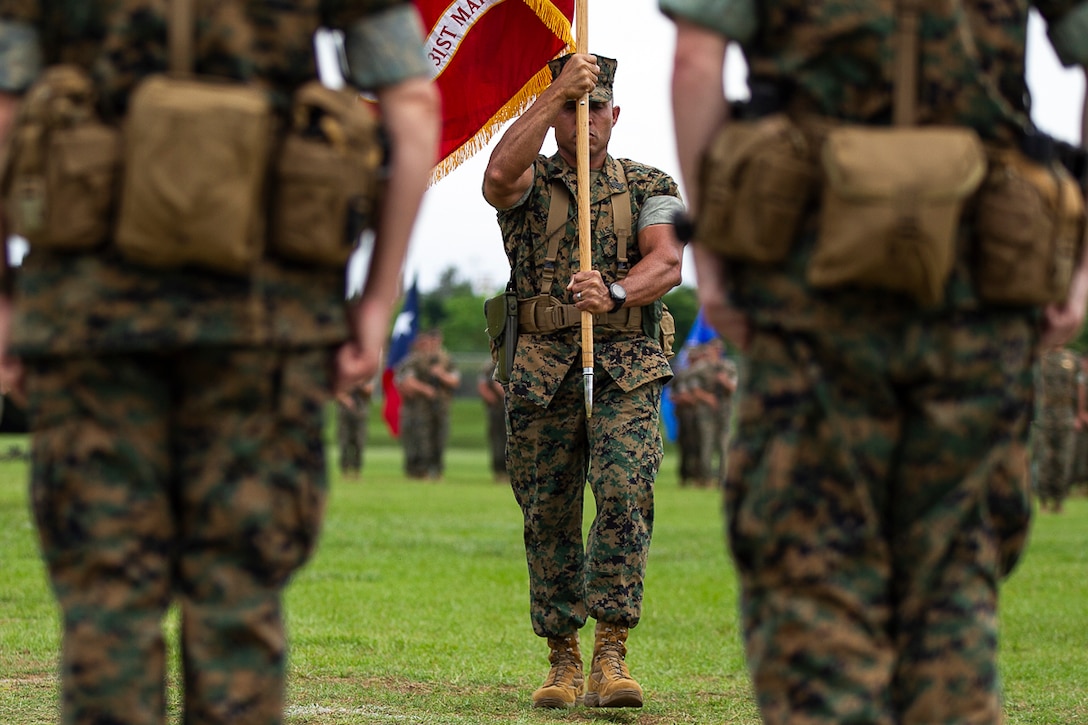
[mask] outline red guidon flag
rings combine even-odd
[[[574,49],[571,31],[575,0],[415,0],[427,35],[424,51],[433,66],[432,72],[442,96],[443,124],[439,162],[434,171],[434,181],[440,179],[482,148],[503,123],[518,116],[551,81],[547,61]]]

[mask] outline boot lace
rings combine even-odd
[[[551,668],[542,687],[549,687],[563,684],[572,685],[578,674],[580,665],[572,647],[554,648],[550,656]]]
[[[602,671],[616,679],[630,679],[630,674],[623,657],[620,651],[611,647],[603,648],[599,655],[599,661]]]
[[[577,669],[576,664],[572,661],[560,661],[553,664],[544,682],[543,687],[551,687],[561,685],[572,685],[577,673]]]

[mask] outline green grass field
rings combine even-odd
[[[507,486],[493,483],[486,469],[482,409],[478,401],[458,400],[455,408],[446,479],[440,483],[407,482],[401,475],[401,454],[372,409],[371,438],[361,483],[334,479],[325,531],[316,557],[297,577],[285,596],[291,647],[287,722],[293,725],[591,722],[669,725],[687,723],[757,723],[737,628],[735,583],[724,546],[718,493],[680,488],[676,485],[676,456],[669,450],[657,489],[657,519],[647,578],[643,621],[630,638],[629,665],[646,690],[646,706],[640,710],[531,711],[527,700],[546,672],[546,646],[533,635],[528,618],[527,579],[522,549],[520,515]],[[1039,515],[1025,559],[1003,593],[1001,665],[1009,723],[1088,723],[1088,499],[1071,499],[1064,515]],[[0,725],[31,725],[56,721],[58,624],[29,519],[24,461],[0,461]],[[25,442],[24,437],[0,438],[0,453]],[[170,697],[176,711],[177,688],[173,682]]]

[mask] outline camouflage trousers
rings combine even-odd
[[[717,482],[719,471],[716,461],[720,461],[720,449],[722,437],[720,416],[718,410],[704,403],[700,403],[695,406],[694,418],[696,429],[698,452],[695,470],[695,478],[705,485]]]
[[[494,475],[506,475],[506,418],[504,401],[500,401],[496,404],[486,406],[486,418],[487,434],[490,458],[490,469]]]
[[[1072,420],[1065,425],[1036,423],[1032,428],[1032,467],[1033,487],[1041,503],[1060,505],[1068,495],[1072,480],[1076,438],[1076,433]]]
[[[717,441],[719,456],[718,469],[717,473],[719,482],[724,481],[728,466],[728,453],[733,425],[732,416],[733,404],[732,395],[721,401],[719,412],[719,440]]]
[[[286,649],[280,597],[289,577],[311,556],[323,516],[327,490],[322,434],[323,411],[328,400],[329,353],[325,350],[284,353],[272,350],[205,349],[167,354],[138,354],[28,360],[28,414],[33,435],[31,494],[41,549],[62,615],[61,719],[64,724],[158,725],[165,722],[166,661],[162,619],[172,603],[179,607],[185,722],[203,725],[271,725],[282,722]]]
[[[864,310],[851,312],[851,324],[795,329],[757,324],[740,377],[738,423],[730,453],[726,485],[727,532],[741,585],[741,613],[749,666],[764,723],[801,724],[995,723],[1001,721],[996,660],[998,582],[1016,562],[1025,540],[1030,514],[1026,469],[1027,420],[1031,406],[1035,335],[1029,315],[965,310],[922,319],[916,315],[870,317]]]
[[[364,407],[352,408],[341,402],[337,402],[337,429],[340,471],[344,473],[358,473],[362,468],[368,429],[368,411],[364,403],[355,403]]]
[[[428,465],[430,455],[427,443],[422,436],[424,427],[425,411],[422,399],[418,398],[405,398],[401,400],[400,415],[400,440],[404,456],[404,468],[405,474],[411,477],[422,477],[427,475]]]
[[[644,575],[653,526],[653,486],[662,458],[662,441],[659,427],[662,381],[654,381],[626,393],[600,367],[596,370],[593,417],[587,425],[581,368],[573,365],[547,409],[512,395],[507,396],[509,431],[506,460],[512,487],[524,516],[524,540],[529,574],[531,619],[535,633],[542,637],[570,635],[580,629],[590,616],[599,621],[636,627],[641,614]],[[583,504],[587,480],[596,503],[596,513],[583,545]]]
[[[688,485],[695,476],[697,465],[698,447],[697,428],[693,408],[689,405],[675,406],[677,441],[677,451],[679,456],[678,469],[681,485]]]
[[[1074,484],[1082,484],[1088,481],[1088,428],[1083,427],[1075,432],[1074,457],[1073,470],[1071,479]]]
[[[414,398],[409,401],[402,401],[401,420],[401,437],[405,458],[405,474],[414,477],[440,477],[444,471],[444,457],[449,435],[449,403],[445,400],[430,400],[423,398]]]

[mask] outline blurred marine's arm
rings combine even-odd
[[[1081,253],[1081,259],[1072,279],[1067,299],[1061,303],[1055,303],[1047,306],[1044,313],[1040,346],[1043,350],[1064,344],[1074,338],[1082,326],[1088,306],[1088,244],[1084,244]],[[1088,67],[1085,67],[1085,96],[1082,102],[1081,137],[1081,147],[1088,147],[1088,89]]]
[[[338,352],[336,389],[349,389],[373,377],[377,370],[393,310],[398,298],[401,274],[415,220],[437,156],[440,120],[439,94],[430,79],[429,67],[423,53],[423,31],[414,5],[404,3],[357,23],[345,36],[351,81],[360,88],[373,90],[378,100],[391,147],[389,174],[366,283],[358,301],[349,311],[351,341]]]

